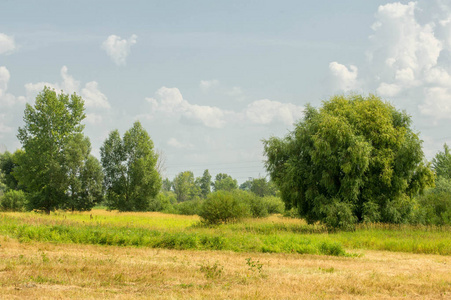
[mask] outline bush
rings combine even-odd
[[[239,197],[236,197],[236,193],[229,192],[223,191],[219,191],[210,194],[201,206],[199,215],[205,223],[210,224],[228,223],[239,220],[250,215],[249,207],[242,201],[240,201]]]
[[[165,192],[160,192],[157,196],[149,201],[149,211],[161,211],[173,213],[175,210],[173,206],[176,202],[176,198],[175,193],[171,192],[163,191]]]
[[[439,177],[436,182],[436,187],[427,191],[424,195],[417,198],[417,206],[414,212],[413,223],[418,223],[426,225],[451,225],[451,180]]]
[[[283,214],[285,210],[285,205],[284,203],[280,197],[271,196],[267,196],[262,199],[262,200],[267,210],[268,214]]]
[[[3,196],[0,200],[0,209],[3,211],[24,211],[26,210],[27,200],[26,194],[22,191],[11,190],[6,192],[5,192]]]
[[[182,215],[199,215],[201,210],[202,202],[203,201],[199,199],[196,199],[192,200],[188,200],[183,202],[177,203],[174,207],[175,212]]]
[[[329,231],[334,231],[338,229],[342,230],[346,230],[350,231],[355,230],[355,225],[357,218],[353,214],[349,204],[342,202],[336,201],[324,207],[323,212],[325,216],[322,221],[326,226]]]

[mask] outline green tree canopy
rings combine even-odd
[[[319,110],[307,105],[305,113],[305,118],[297,123],[294,130],[284,138],[272,137],[264,142],[264,150],[267,157],[266,167],[280,191],[287,208],[296,207],[302,217],[306,218],[308,222],[322,221],[331,226],[344,228],[356,221],[368,221],[401,222],[411,202],[410,197],[423,191],[428,185],[433,184],[432,172],[425,163],[420,140],[411,128],[411,118],[404,112],[398,111],[390,104],[373,95],[367,96],[352,95],[348,96],[334,96],[329,101],[325,101]]]
[[[215,178],[215,182],[213,183],[214,191],[221,191],[219,190],[226,191],[231,191],[237,189],[238,189],[238,185],[237,180],[232,178],[230,175],[223,173],[218,173]]]
[[[18,180],[20,185],[24,186],[30,196],[29,202],[30,208],[43,210],[48,213],[52,210],[63,206],[68,199],[69,194],[70,170],[74,165],[70,166],[67,158],[71,143],[75,140],[81,138],[84,127],[81,123],[85,116],[83,99],[75,94],[70,96],[63,93],[58,94],[53,90],[45,87],[43,91],[37,95],[34,107],[27,103],[24,115],[24,127],[19,128],[18,136],[24,151],[18,152],[17,165],[14,170],[14,174]],[[81,160],[70,162],[78,166]]]
[[[201,191],[199,186],[196,183],[195,178],[193,172],[189,171],[185,171],[180,173],[173,179],[173,188],[177,198],[177,202],[183,202],[188,200],[192,200],[199,196]]]
[[[201,192],[202,197],[205,198],[206,198],[211,191],[211,183],[212,185],[211,178],[212,178],[210,174],[208,169],[204,170],[202,177],[199,178],[199,185]]]
[[[14,177],[13,172],[16,165],[15,161],[14,163],[15,157],[14,159],[15,155],[11,153],[7,151],[2,154],[0,154],[0,173],[3,173],[1,181],[5,186],[6,190],[18,190],[19,188],[17,179]],[[17,150],[16,153],[19,151],[21,150]]]
[[[110,209],[117,209],[121,211],[143,211],[148,209],[150,200],[157,195],[161,187],[162,182],[161,177],[156,168],[158,157],[154,150],[154,145],[148,134],[138,120],[124,135],[122,140],[117,130],[111,132],[101,148],[101,161],[105,175],[104,182],[107,204]]]
[[[451,179],[451,155],[449,147],[447,144],[444,144],[444,151],[436,154],[432,161],[432,164],[437,176],[443,177],[447,179]]]

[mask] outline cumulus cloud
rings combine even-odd
[[[98,84],[95,80],[90,82],[86,83],[85,87],[81,90],[81,95],[85,102],[86,107],[109,109],[110,105],[108,101],[106,96],[98,89]]]
[[[178,115],[190,121],[199,122],[207,127],[214,128],[221,128],[226,124],[225,117],[229,112],[219,108],[210,106],[204,106],[192,104],[185,100],[180,92],[178,88],[173,88],[161,87],[155,94],[155,98],[145,98],[151,105],[152,113],[162,113],[173,116]]]
[[[260,124],[267,124],[271,123],[276,120],[280,121],[287,125],[292,125],[297,119],[301,118],[304,110],[304,108],[290,103],[283,103],[266,99],[255,101],[248,105],[245,111],[245,114],[249,120],[255,123]]]
[[[451,91],[449,88],[437,87],[425,88],[425,100],[424,104],[419,105],[420,112],[426,115],[432,116],[438,119],[444,119],[451,118]]]
[[[106,52],[107,54],[112,60],[116,65],[121,66],[126,64],[126,59],[130,53],[131,47],[132,45],[136,44],[137,39],[137,35],[132,34],[129,39],[121,39],[121,37],[115,35],[111,35],[103,42],[102,47]]]
[[[62,90],[64,93],[71,94],[75,93],[81,96],[85,102],[85,106],[88,112],[85,121],[92,124],[98,124],[102,122],[103,118],[100,113],[104,113],[105,109],[109,109],[110,105],[107,98],[99,89],[97,81],[92,81],[85,84],[83,88],[81,88],[81,82],[77,80],[71,75],[70,75],[67,67],[63,66],[60,72],[61,78],[61,82],[51,83],[47,82],[29,83],[25,84],[26,96],[27,100],[31,102],[36,96],[46,86],[59,92]]]
[[[207,127],[214,128],[222,128],[229,122],[235,122],[249,121],[253,123],[266,125],[275,122],[280,122],[291,126],[297,118],[298,120],[302,115],[304,108],[290,103],[283,103],[266,99],[254,101],[248,105],[245,109],[238,111],[225,110],[214,106],[204,106],[191,103],[184,99],[180,91],[176,88],[161,87],[155,94],[155,98],[146,98],[146,101],[150,104],[151,116],[147,118],[151,120],[153,115],[162,114],[166,116],[174,117],[178,116],[183,120],[192,124],[201,124]]]
[[[9,80],[10,80],[10,75],[9,70],[5,67],[4,66],[0,66],[0,104],[2,104],[2,106],[8,106],[8,107],[12,106],[17,103],[24,103],[26,98],[22,97],[17,97],[7,92]]]
[[[0,54],[8,54],[14,51],[16,47],[15,43],[14,38],[3,33],[0,33]]]
[[[357,66],[352,65],[351,64],[349,68],[344,65],[340,64],[336,62],[331,62],[329,65],[329,69],[334,79],[335,88],[345,91],[355,90],[358,86],[357,82],[358,70]]]
[[[450,94],[451,78],[451,5],[443,1],[425,1],[409,2],[405,4],[398,2],[380,5],[375,15],[375,21],[372,26],[373,33],[369,38],[371,45],[367,52],[368,65],[361,69],[366,71],[357,75],[357,67],[350,66],[349,68],[336,62],[330,63],[329,67],[336,80],[335,84],[342,90],[345,91],[355,88],[369,91],[374,90],[382,97],[393,98],[408,102],[418,109],[421,114],[439,119],[451,118],[449,107],[451,100]]]

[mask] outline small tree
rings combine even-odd
[[[143,211],[148,209],[150,200],[157,195],[161,187],[161,178],[156,167],[158,157],[154,150],[153,143],[148,134],[139,121],[133,123],[133,127],[124,134],[124,138],[122,140],[117,130],[111,132],[101,148],[101,161],[105,175],[104,184],[106,191],[106,196],[107,204],[110,209],[117,209],[121,211]]]

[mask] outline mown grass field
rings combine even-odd
[[[0,297],[5,298],[144,298],[206,298],[210,299],[233,298],[259,299],[342,298],[390,298],[451,299],[451,231],[450,227],[393,226],[374,224],[360,227],[354,232],[327,233],[321,225],[308,225],[301,220],[273,216],[263,219],[250,219],[240,223],[209,227],[201,226],[198,217],[170,215],[158,213],[122,213],[94,210],[88,213],[54,213],[47,215],[32,213],[0,213]]]

